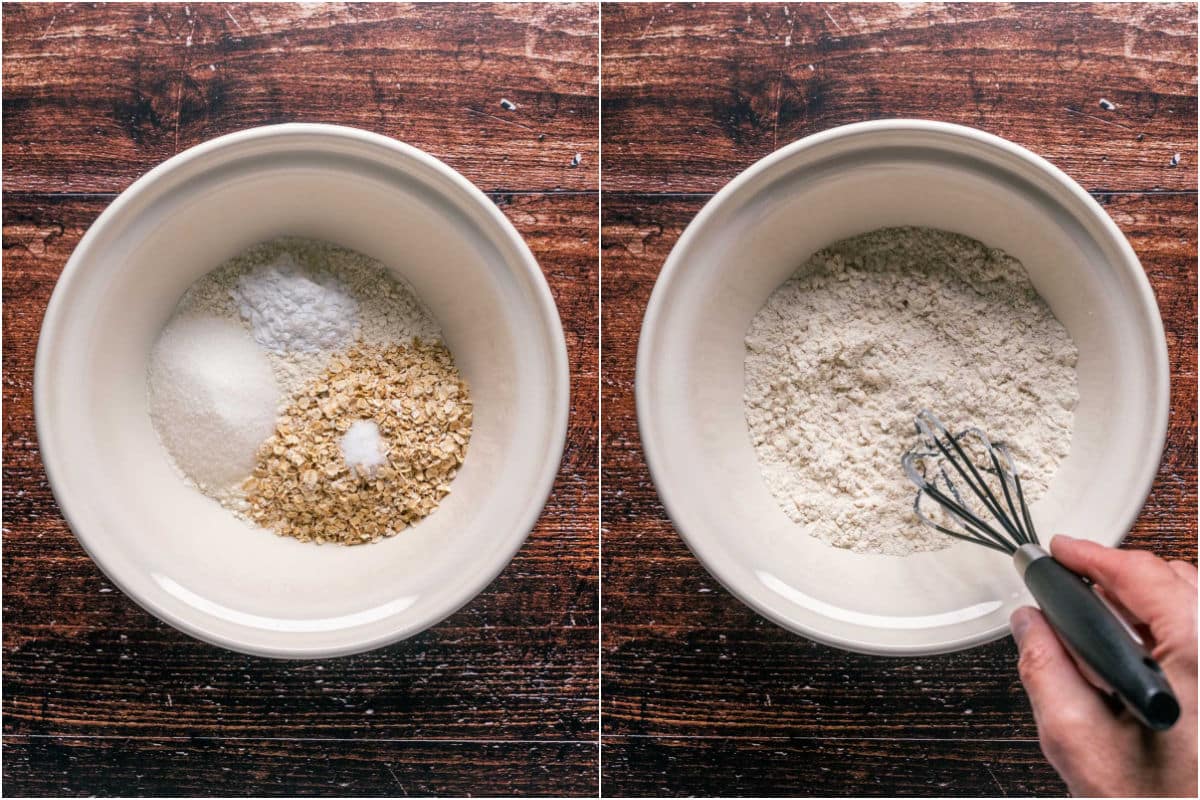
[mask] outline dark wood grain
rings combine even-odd
[[[1196,559],[1196,162],[1195,7],[1190,5],[841,5],[729,5],[637,4],[602,9],[604,186],[602,249],[602,453],[604,791],[616,795],[930,795],[1062,794],[1065,787],[1039,754],[1035,726],[1014,668],[1016,653],[1010,640],[931,659],[881,659],[842,652],[793,636],[760,617],[726,593],[685,548],[661,507],[642,458],[632,397],[639,324],[658,271],[682,230],[716,189],[762,156],[803,135],[863,119],[909,116],[960,122],[1007,137],[1049,158],[1092,191],[1132,242],[1156,291],[1166,327],[1172,376],[1170,436],[1156,484],[1128,543],[1169,556]],[[1119,105],[1114,112],[1098,108],[1101,96]]]
[[[1196,6],[1192,4],[906,4],[676,4],[606,4],[602,13],[604,189],[615,191],[712,192],[753,161],[802,136],[841,124],[879,118],[920,117],[972,125],[1034,149],[1090,189],[1194,189],[1196,184]],[[1111,112],[1099,107],[1101,97],[1119,106]],[[1173,154],[1181,153],[1180,165],[1171,167]]]
[[[3,346],[4,791],[9,794],[593,794],[597,784],[597,260],[595,6],[181,6],[5,6]],[[221,132],[287,119],[321,120],[364,127],[414,143],[448,161],[485,189],[523,235],[543,268],[563,321],[571,364],[572,405],[564,464],[542,518],[513,562],[479,597],[441,624],[405,642],[360,656],[313,662],[279,662],[232,654],[192,640],[146,614],[109,584],[76,543],[54,504],[39,458],[31,408],[32,369],[39,325],[56,278],[83,232],[120,189],[171,153]],[[375,104],[368,90],[382,79],[402,93]],[[500,95],[520,104],[507,118],[497,104]],[[566,166],[576,151],[584,154],[580,168]]]
[[[605,738],[605,774],[627,774],[624,780],[605,783],[605,793],[660,797],[691,793],[719,797],[752,796],[915,796],[919,797],[1037,795],[1062,794],[1062,786],[1046,768],[1036,741],[959,741],[952,748],[945,743],[918,738],[849,740],[830,738],[816,740],[803,738],[747,739],[726,736],[707,740],[617,736]]]
[[[449,163],[484,190],[594,190],[597,185],[597,11],[594,4],[218,4],[214,3],[109,5],[16,3],[4,5],[4,180],[10,191],[119,191],[149,167],[186,148],[213,137],[255,125],[294,121],[337,123],[370,129],[420,147]],[[518,105],[514,112],[500,107],[502,97]],[[576,152],[583,158],[577,167],[570,166]]]
[[[290,741],[180,738],[176,740],[125,738],[112,739],[14,736],[5,741],[6,796],[85,796],[118,784],[130,796],[373,796],[396,797],[445,795],[456,796],[492,795],[502,785],[508,794],[530,796],[586,796],[595,793],[595,743],[519,742],[376,741],[334,742],[316,739]],[[456,767],[447,771],[447,761]]]

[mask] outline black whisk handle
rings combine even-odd
[[[1146,727],[1158,731],[1169,729],[1179,717],[1180,706],[1163,672],[1126,623],[1108,606],[1085,580],[1065,567],[1037,545],[1023,545],[1013,557],[1019,570],[1023,572],[1024,581],[1046,617],[1061,639],[1075,655],[1125,706]]]

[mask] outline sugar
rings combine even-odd
[[[384,445],[377,423],[371,420],[361,419],[352,423],[340,441],[340,446],[347,464],[352,470],[360,466],[371,473],[386,460]]]
[[[178,467],[202,489],[215,494],[234,491],[252,474],[257,449],[272,433],[281,395],[270,361],[245,328],[232,320],[216,316],[176,316],[164,329],[151,354],[148,381],[150,411],[158,436]]]

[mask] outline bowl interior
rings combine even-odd
[[[845,648],[886,653],[947,651],[994,638],[1006,632],[1009,611],[1027,598],[1006,557],[958,541],[946,550],[903,557],[859,554],[834,548],[808,535],[782,512],[761,478],[742,409],[744,334],[764,300],[816,250],[846,237],[889,226],[929,226],[964,234],[1006,251],[1024,263],[1037,289],[1079,346],[1079,402],[1069,457],[1032,513],[1045,541],[1058,532],[1116,544],[1140,507],[1160,457],[1166,384],[1161,325],[1136,259],[1068,187],[1026,161],[967,137],[894,129],[833,138],[774,159],[768,168],[754,169],[709,205],[677,245],[659,281],[644,327],[638,367],[639,420],[654,479],[677,527],[710,571],[741,599],[788,628]],[[938,397],[927,400],[936,413]]]
[[[482,589],[515,553],[544,502],[561,454],[566,410],[565,351],[556,313],[532,257],[483,196],[424,155],[342,135],[282,129],[279,133],[222,143],[154,175],[119,199],[73,258],[43,332],[37,379],[39,430],[57,495],[80,539],[113,580],[142,604],[188,631],[238,649],[281,655],[315,655],[359,650],[416,632],[445,616]],[[149,350],[186,287],[222,261],[257,242],[284,235],[325,239],[376,258],[409,281],[434,315],[472,392],[475,409],[472,443],[449,496],[430,517],[394,538],[361,547],[313,546],[253,529],[183,483],[157,440],[148,415],[145,375]]]

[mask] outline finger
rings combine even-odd
[[[1100,731],[1102,726],[1111,726],[1116,721],[1099,694],[1078,670],[1074,661],[1040,611],[1030,607],[1021,607],[1014,612],[1011,619],[1012,632],[1019,651],[1018,671],[1031,703],[1045,747],[1060,753],[1088,741]]]
[[[1115,612],[1123,620],[1134,630],[1148,649],[1153,648],[1155,641],[1153,633],[1147,625],[1134,614],[1117,598],[1103,587],[1097,584],[1093,589]]]
[[[1197,573],[1197,567],[1185,561],[1174,560],[1167,563],[1176,573],[1193,587],[1197,587],[1198,580]]]
[[[1170,618],[1187,598],[1190,588],[1167,562],[1145,551],[1131,551],[1108,548],[1092,542],[1059,535],[1051,541],[1051,552],[1064,566],[1091,579],[1102,586],[1138,619],[1146,623],[1152,628]]]

